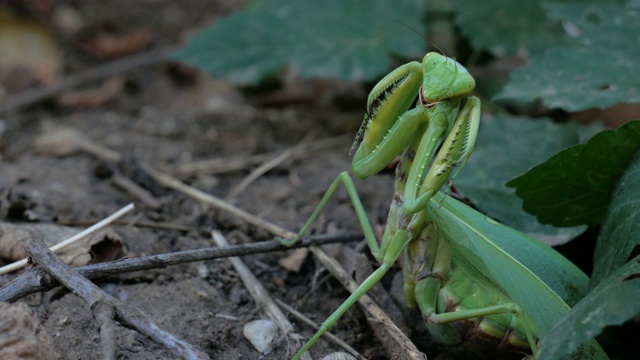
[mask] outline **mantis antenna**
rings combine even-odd
[[[415,28],[401,21],[397,20],[395,20],[395,22],[403,26],[417,34],[431,45],[443,55],[446,57],[447,56],[444,50],[437,45],[437,44]]]

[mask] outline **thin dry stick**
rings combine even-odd
[[[108,217],[95,224],[75,235],[51,247],[50,250],[55,253],[60,251],[78,241],[83,239],[107,226],[117,219],[133,209],[134,209],[134,204],[129,204]],[[0,268],[0,275],[14,271],[24,267],[27,263],[27,259],[23,259],[4,266]]]
[[[293,327],[286,317],[275,303],[268,292],[255,277],[250,270],[239,257],[228,257],[230,261],[254,300],[264,311],[271,320],[276,324],[280,331],[280,334],[284,336],[287,342],[287,345],[292,344],[291,348],[296,349],[300,347],[302,338],[293,332]],[[212,231],[212,237],[217,246],[226,247],[230,245],[221,232],[217,231]]]
[[[142,201],[147,208],[154,210],[161,208],[162,204],[159,200],[154,197],[150,192],[142,187],[137,183],[130,179],[117,173],[112,177],[113,184],[122,189],[132,196]]]
[[[178,165],[175,169],[175,174],[182,176],[188,176],[194,174],[220,174],[228,172],[241,170],[253,165],[260,164],[270,160],[280,154],[273,152],[272,153],[260,154],[249,156],[237,156],[221,158],[195,161]],[[337,136],[339,137],[325,138],[311,142],[306,146],[306,150],[310,152],[325,150],[345,143],[351,139],[346,136]]]
[[[281,154],[275,158],[263,163],[255,169],[237,185],[233,188],[225,198],[226,201],[235,197],[240,193],[244,191],[249,185],[261,176],[285,161],[292,156],[295,152],[294,148],[290,148],[285,151]]]
[[[115,331],[114,314],[112,309],[108,308],[102,310],[95,309],[94,313],[95,321],[99,324],[100,334],[100,340],[102,351],[102,360],[115,360],[116,350],[116,338]]]
[[[316,330],[317,330],[321,327],[310,319],[294,309],[284,302],[276,298],[275,297],[275,302],[281,307],[298,319],[311,327]],[[364,356],[358,352],[348,344],[329,332],[327,332],[323,335],[328,339],[337,345],[343,348],[348,352],[353,355],[359,360],[367,360]]]
[[[254,242],[222,248],[218,247],[203,248],[195,250],[189,250],[107,262],[83,266],[74,268],[81,276],[92,279],[132,272],[165,268],[169,266],[200,261],[210,260],[232,256],[240,256],[268,252],[289,250],[293,248],[305,247],[313,244],[317,246],[330,243],[361,240],[363,234],[359,233],[335,235],[317,235],[288,247],[277,241],[270,241]],[[60,285],[51,275],[36,268],[27,270],[0,289],[0,301],[13,302],[33,293],[50,290]]]
[[[114,325],[112,319],[117,319],[122,325],[138,332],[163,345],[169,349],[176,355],[186,359],[209,359],[208,355],[197,352],[190,344],[175,337],[171,334],[161,329],[151,321],[140,310],[119,301],[76,272],[64,263],[48,249],[42,240],[36,239],[30,239],[25,246],[25,250],[36,263],[47,271],[61,283],[89,304],[95,319],[99,320],[100,328],[106,332],[101,338],[103,353],[103,358],[110,359],[114,358],[115,354],[111,353],[115,348],[113,332]]]
[[[299,144],[292,148],[288,149],[276,157],[262,164],[255,169],[244,179],[236,186],[231,190],[225,200],[228,200],[233,198],[243,191],[253,182],[261,176],[285,161],[297,153],[301,151],[307,146],[314,136],[314,135],[311,131]]]
[[[248,223],[262,228],[277,236],[284,238],[292,238],[297,234],[277,225],[257,217],[222,200],[199,190],[182,183],[176,179],[147,167],[146,171],[151,170],[150,175],[163,184],[170,187],[198,200],[223,210],[229,212],[242,219]],[[425,357],[406,336],[371,299],[370,297],[365,294],[360,298],[359,303],[378,321],[386,325],[389,333],[411,359],[425,359]],[[310,249],[319,261],[348,289],[352,292],[359,286],[338,263],[330,258],[324,251],[317,247],[310,247]]]
[[[7,99],[0,107],[0,115],[19,108],[42,101],[59,93],[87,82],[130,70],[141,67],[155,64],[166,60],[169,55],[179,48],[172,46],[165,48],[152,50],[148,52],[134,55],[114,61],[103,64],[76,74],[72,74],[50,86],[27,90],[17,94]]]
[[[221,174],[245,169],[246,168],[267,161],[277,155],[271,153],[266,153],[249,156],[235,156],[220,158],[199,160],[181,164],[172,169],[173,173],[179,176],[190,176],[194,174],[206,174],[210,175]]]
[[[118,162],[122,160],[122,156],[121,154],[102,145],[92,141],[88,139],[84,139],[80,144],[80,149],[93,155],[102,160],[109,162]]]
[[[130,220],[124,221],[120,220],[116,220],[111,224],[118,225],[124,225],[136,227],[141,228],[150,228],[166,230],[188,232],[195,231],[198,230],[194,227],[176,224],[166,223],[156,223],[145,221],[137,221],[132,224]],[[60,220],[58,223],[62,225],[71,226],[85,226],[93,224],[97,221],[94,220],[86,219],[82,219],[78,220]]]
[[[155,180],[163,185],[178,191],[199,201],[210,205],[216,208],[230,213],[257,227],[265,229],[276,236],[285,237],[291,237],[296,235],[274,224],[270,223],[251,214],[224,201],[224,200],[189,186],[183,183],[177,179],[166,174],[161,173],[146,165],[141,165],[142,169],[150,175]]]

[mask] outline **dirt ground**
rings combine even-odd
[[[180,171],[180,167],[198,160],[247,158],[259,154],[281,154],[311,136],[313,141],[332,139],[333,144],[320,150],[304,149],[262,176],[228,202],[293,231],[301,227],[332,180],[351,165],[348,151],[361,119],[366,93],[359,84],[310,81],[242,90],[188,68],[160,60],[156,64],[120,74],[122,86],[106,100],[96,104],[79,101],[65,104],[61,99],[70,89],[38,103],[0,114],[2,126],[0,188],[2,192],[2,220],[14,223],[42,223],[67,224],[96,222],[132,201],[137,209],[125,218],[134,224],[113,226],[126,245],[122,256],[133,257],[213,246],[209,232],[219,228],[233,244],[272,239],[271,234],[156,183],[141,171],[140,164],[149,164],[201,190],[223,198],[260,164],[254,162],[223,173]],[[229,261],[218,260],[121,275],[97,281],[99,286],[119,299],[144,311],[162,328],[208,354],[213,359],[254,359],[260,356],[242,334],[244,323],[266,317],[255,305]],[[137,53],[181,43],[201,26],[238,6],[232,1],[194,1],[184,2],[159,1],[41,2],[51,9],[26,8],[45,21],[63,52],[63,77],[109,62],[81,46],[83,37],[107,30],[126,34],[142,27],[149,29],[153,39]],[[245,262],[270,293],[320,324],[349,294],[308,255],[299,272],[288,271],[278,264],[286,252],[243,257]],[[99,357],[99,330],[86,303],[70,292],[59,288],[44,294],[33,295],[20,301],[30,304],[44,330],[52,336],[54,344],[63,359],[90,359]],[[77,130],[84,138],[122,154],[121,162],[107,161],[82,150],[62,155],[33,146],[37,136],[65,128]],[[390,358],[371,331],[361,311],[356,306],[335,327],[333,333],[373,360]],[[392,173],[388,172],[369,180],[356,182],[365,206],[375,226],[383,226],[392,187]],[[169,351],[134,331],[117,327],[117,359],[174,359]],[[353,231],[360,229],[345,191],[341,190],[313,228],[314,233]],[[70,7],[82,20],[83,27],[70,37],[51,19],[60,6]],[[115,176],[127,178],[149,192],[160,205],[157,209],[116,185]],[[338,349],[322,340],[310,352],[316,359]],[[72,89],[86,94],[110,81],[101,78]],[[178,225],[187,229],[175,230],[136,226],[143,222]],[[13,87],[5,82],[5,100],[32,87]],[[297,330],[307,339],[314,331],[307,326],[292,319]],[[285,350],[277,348],[269,358],[280,358]],[[0,276],[0,284],[11,280],[15,274]]]

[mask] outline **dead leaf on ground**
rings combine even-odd
[[[58,104],[64,107],[82,108],[89,109],[96,108],[108,102],[116,97],[123,89],[125,82],[125,77],[121,76],[113,76],[97,88],[70,91],[63,93],[57,100]]]
[[[45,123],[42,129],[42,133],[33,140],[32,144],[35,152],[41,155],[48,156],[59,157],[68,156],[83,151],[85,151],[105,161],[112,162],[118,162],[121,158],[120,154],[106,147],[94,142],[79,131],[75,129],[49,123]]]
[[[299,272],[301,267],[309,252],[308,248],[300,248],[293,251],[291,251],[289,255],[278,260],[279,265],[288,270],[294,272]]]
[[[607,127],[616,128],[628,121],[638,118],[638,114],[640,114],[640,104],[633,104],[621,103],[604,109],[589,109],[571,114],[571,119],[581,124],[590,124],[596,122],[603,122]]]
[[[112,59],[135,53],[141,51],[151,43],[154,38],[153,34],[150,28],[143,27],[123,34],[116,34],[103,31],[86,38],[80,40],[80,46],[85,52],[98,59]]]
[[[61,70],[62,56],[54,38],[44,26],[32,19],[17,15],[0,7],[0,81],[12,78],[11,74],[26,70],[28,75],[40,83],[47,85],[55,82],[58,78]]]
[[[51,336],[41,325],[37,318],[33,315],[31,310],[28,305],[21,303],[12,304],[0,302],[0,359],[7,359],[53,360],[60,358]]]
[[[22,244],[29,239],[34,238],[43,240],[50,247],[80,232],[79,229],[52,224],[16,224],[0,222],[0,257],[16,261],[28,257]],[[114,260],[122,253],[123,243],[122,238],[114,231],[110,229],[105,229],[81,240],[61,251],[58,255],[65,263],[71,266],[82,266],[88,264]]]
[[[34,151],[40,155],[58,157],[71,155],[82,151],[82,143],[85,141],[83,135],[78,131],[74,129],[65,127],[55,127],[52,125],[46,124],[41,134],[34,139],[32,143]]]

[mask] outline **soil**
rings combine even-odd
[[[225,198],[258,164],[218,174],[199,172],[187,174],[178,172],[179,166],[198,160],[250,157],[257,154],[286,152],[311,133],[314,140],[339,138],[337,145],[317,151],[303,151],[257,179],[229,203],[292,230],[300,229],[335,176],[350,168],[349,147],[361,120],[366,91],[358,84],[311,80],[243,90],[189,68],[163,61],[125,73],[125,84],[117,94],[98,106],[63,106],[55,97],[2,115],[0,188],[3,194],[2,220],[17,223],[33,222],[63,224],[98,221],[130,202],[136,203],[133,226],[114,225],[126,245],[123,256],[132,257],[212,246],[210,231],[219,228],[233,244],[272,239],[272,235],[154,182],[140,170],[140,164],[150,164],[205,192]],[[242,333],[244,324],[266,316],[254,303],[230,263],[224,259],[127,274],[95,281],[102,289],[147,313],[160,327],[208,354],[213,359],[247,359],[262,358]],[[114,28],[123,33],[142,26],[150,28],[154,39],[147,49],[177,44],[216,17],[226,14],[239,4],[229,1],[194,1],[184,2],[157,1],[59,2],[51,4],[71,7],[84,20],[83,35]],[[327,275],[310,255],[299,272],[289,271],[277,264],[287,253],[273,253],[242,258],[270,293],[320,324],[349,294],[334,279],[318,282]],[[99,331],[86,302],[62,288],[20,300],[31,305],[44,331],[49,333],[63,359],[90,359],[99,357]],[[35,137],[62,127],[78,130],[84,138],[123,154],[121,163],[108,162],[82,150],[61,156],[33,147]],[[371,359],[389,358],[356,306],[334,328],[332,332]],[[392,190],[392,171],[365,181],[356,181],[359,193],[375,227],[382,228]],[[359,231],[359,226],[346,192],[341,189],[313,227],[312,233]],[[117,359],[173,359],[172,353],[131,329],[117,328]],[[77,40],[49,23],[63,52],[65,76],[88,69],[108,60],[96,60],[80,48]],[[161,204],[157,209],[113,184],[115,175],[126,177],[151,193]],[[310,353],[316,359],[338,349],[321,339]],[[137,226],[135,221],[179,225],[190,230],[170,230]],[[298,332],[308,339],[314,330],[292,319]],[[75,88],[81,91],[99,87],[104,79]],[[284,350],[276,349],[268,358],[280,358]],[[15,274],[0,277],[1,284],[11,279]],[[24,89],[4,94],[8,98]]]

